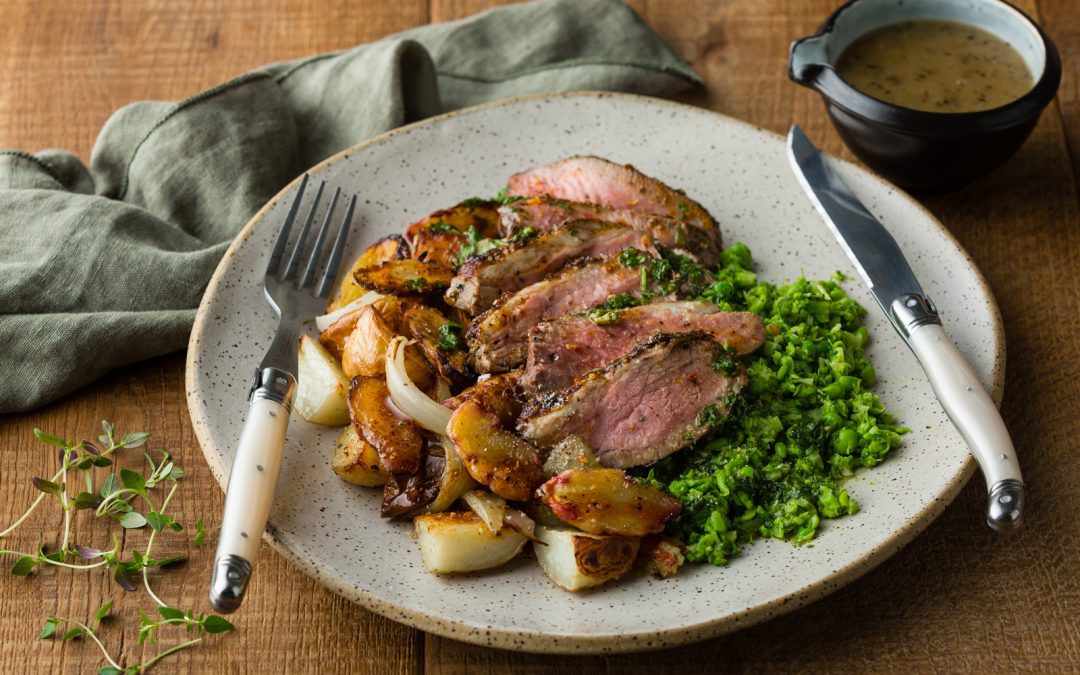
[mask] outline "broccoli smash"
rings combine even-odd
[[[780,287],[756,279],[749,249],[739,242],[725,251],[713,284],[705,288],[699,299],[713,302],[726,311],[752,311],[764,317],[766,339],[761,349],[746,360],[749,382],[725,419],[717,420],[716,431],[692,446],[659,462],[649,471],[647,479],[682,500],[684,509],[671,526],[688,545],[688,559],[722,565],[745,544],[762,535],[804,544],[813,538],[821,520],[855,513],[859,506],[837,482],[859,468],[877,466],[908,430],[897,426],[876,396],[867,390],[875,381],[875,371],[863,352],[869,334],[861,322],[865,310],[832,281],[799,281]]]

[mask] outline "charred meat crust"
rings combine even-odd
[[[472,321],[466,336],[474,366],[480,372],[496,372],[514,367],[526,361],[528,351],[527,332],[542,320],[589,309],[603,302],[612,294],[640,292],[640,275],[636,269],[623,266],[615,255],[602,260],[576,261],[547,278],[518,291],[503,294],[493,307]]]
[[[618,164],[596,156],[578,156],[560,160],[513,175],[507,183],[511,194],[528,196],[545,195],[584,202],[589,202],[675,217],[708,231],[715,232],[718,228],[715,220],[702,205],[657,179],[641,172],[631,164]]]
[[[732,356],[743,356],[757,350],[764,341],[764,323],[760,316],[751,312],[722,312],[715,304],[693,301],[666,302],[662,301],[614,311],[601,323],[585,315],[564,316],[539,323],[529,331],[527,347],[528,351],[524,380],[526,388],[534,392],[564,387],[580,374],[621,357],[643,341],[658,333],[705,332],[727,347]]]
[[[573,383],[561,389],[542,395],[529,398],[525,405],[519,418],[519,426],[529,419],[546,413],[566,403],[573,393],[589,382],[595,380],[603,380],[616,373],[624,365],[661,346],[669,345],[673,348],[688,348],[694,343],[703,339],[711,342],[715,345],[714,353],[717,358],[726,356],[722,347],[706,332],[686,332],[684,333],[659,333],[639,344],[628,354],[601,367],[578,376]]]
[[[681,227],[686,240],[679,248],[691,252],[707,266],[712,267],[719,263],[722,248],[719,230],[707,230],[668,216],[606,206],[597,204],[556,199],[548,195],[540,195],[521,202],[503,206],[499,210],[503,235],[507,236],[525,227],[532,227],[541,232],[551,231],[564,223],[576,220],[594,220],[619,224],[639,230],[647,230],[656,226],[672,228]]]
[[[466,311],[477,312],[487,309],[502,292],[518,290],[538,281],[562,268],[570,261],[576,258],[609,254],[631,247],[654,251],[658,246],[672,248],[685,238],[681,228],[662,225],[640,230],[615,223],[592,220],[578,220],[565,223],[553,230],[527,240],[508,244],[466,261],[458,270],[451,282],[445,297],[450,304]]]
[[[649,464],[693,443],[706,434],[728,414],[736,396],[747,381],[745,369],[730,359],[723,348],[708,334],[697,333],[669,334],[653,337],[626,356],[580,377],[571,386],[529,401],[518,422],[518,428],[522,435],[539,445],[550,447],[568,438],[576,437],[593,451],[602,466],[624,468]]]

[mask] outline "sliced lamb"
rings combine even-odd
[[[674,225],[682,221],[665,216],[649,214],[638,211],[554,198],[547,196],[539,196],[519,201],[499,208],[503,236],[508,236],[529,226],[541,232],[549,231],[568,221],[586,219],[618,223],[635,229],[644,230],[659,223]],[[679,248],[691,252],[710,268],[717,264],[722,247],[718,230],[709,231],[696,227],[684,226],[684,239]]]
[[[717,227],[715,220],[701,205],[684,194],[641,172],[629,164],[620,165],[598,157],[586,156],[564,159],[511,176],[508,183],[509,194],[527,196],[549,195],[557,198],[633,210],[644,213],[667,216],[683,221],[716,235]]]
[[[638,269],[620,264],[615,255],[605,260],[596,261],[582,260],[572,263],[556,274],[511,294],[504,295],[489,309],[472,321],[467,337],[471,350],[475,369],[480,373],[499,372],[513,368],[525,362],[527,351],[526,338],[530,329],[543,320],[592,308],[606,301],[608,296],[626,293],[641,293],[640,275]]]
[[[503,245],[482,256],[470,258],[459,268],[446,293],[446,299],[451,305],[470,313],[478,313],[489,308],[502,293],[516,291],[539,281],[577,258],[602,256],[632,247],[652,251],[658,246],[670,248],[675,247],[680,237],[679,228],[666,224],[656,224],[644,230],[638,230],[614,223],[586,220],[566,223],[551,231],[519,243]]]
[[[576,437],[593,450],[601,465],[620,468],[649,464],[691,444],[710,430],[712,424],[729,414],[731,401],[747,381],[745,371],[737,364],[730,374],[726,366],[730,362],[722,347],[709,335],[701,333],[658,334],[626,356],[578,378],[573,385],[528,403],[522,414],[519,429],[527,439],[548,447],[570,437]]]
[[[541,392],[562,388],[572,383],[575,377],[629,354],[638,345],[660,333],[702,332],[710,335],[734,356],[741,356],[755,351],[764,342],[764,327],[762,317],[751,312],[721,312],[713,303],[688,302],[659,302],[605,313],[598,316],[577,315],[541,322],[530,331],[528,339],[528,356],[523,382],[526,388]]]

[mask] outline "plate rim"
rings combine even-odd
[[[936,498],[902,524],[891,537],[845,566],[769,602],[694,624],[632,634],[597,634],[541,633],[526,630],[477,625],[446,619],[390,603],[323,573],[282,540],[270,522],[262,537],[278,553],[319,584],[369,610],[419,630],[478,645],[522,651],[573,654],[623,653],[668,648],[716,637],[769,620],[805,606],[849,584],[897,553],[928,527],[951,504],[975,472],[976,464],[969,452],[961,469]],[[362,141],[329,157],[301,173],[262,206],[235,236],[215,269],[198,308],[188,342],[185,363],[185,397],[196,439],[216,482],[224,492],[229,472],[219,459],[220,454],[210,441],[201,390],[195,375],[199,341],[208,319],[210,300],[220,291],[228,262],[270,209],[295,190],[304,175],[315,175],[367,147],[424,126],[494,108],[514,106],[535,101],[574,98],[618,98],[646,105],[664,106],[697,114],[713,115],[757,133],[768,135],[783,143],[783,136],[760,126],[704,108],[665,99],[627,93],[587,90],[517,96],[456,110],[399,127]],[[916,208],[964,257],[990,306],[994,343],[990,396],[1000,409],[1005,379],[1005,332],[999,305],[982,271],[951,231],[920,202],[870,169],[829,154],[830,159],[867,176]]]

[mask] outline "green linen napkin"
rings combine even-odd
[[[618,0],[544,0],[493,10],[462,21],[426,26],[341,52],[267,66],[181,102],[137,102],[116,111],[100,132],[87,167],[71,153],[55,150],[38,152],[0,151],[0,413],[27,410],[56,399],[117,366],[183,349],[205,286],[230,241],[262,204],[307,167],[364,139],[406,123],[465,106],[525,93],[593,89],[668,95],[700,83],[698,76],[629,8]]]

